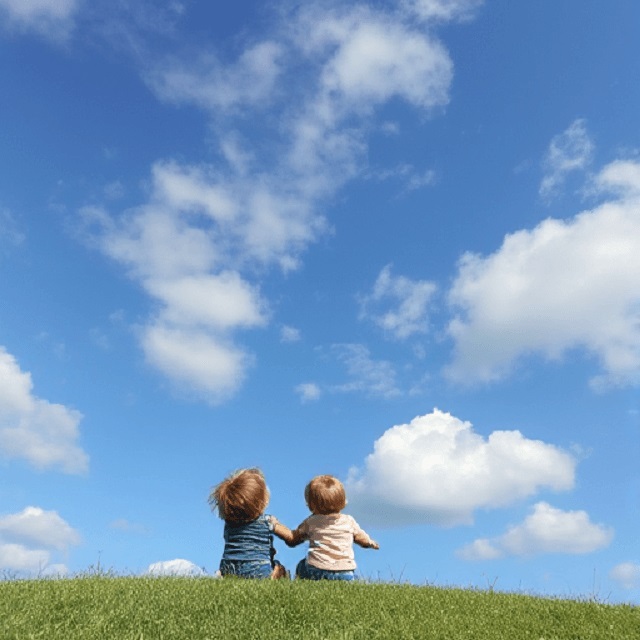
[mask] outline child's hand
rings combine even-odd
[[[380,548],[378,543],[373,540],[370,540],[369,548],[377,550]]]

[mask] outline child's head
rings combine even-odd
[[[336,477],[329,475],[322,475],[314,477],[305,488],[305,500],[311,512],[316,515],[321,514],[326,515],[340,512],[346,505],[346,493],[343,485]]]
[[[269,492],[262,472],[256,468],[238,470],[215,487],[209,498],[209,502],[213,509],[217,509],[221,518],[232,524],[243,524],[253,521],[264,512],[269,500]]]

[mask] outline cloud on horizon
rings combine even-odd
[[[157,562],[150,565],[145,574],[157,577],[163,576],[186,577],[200,577],[206,575],[203,569],[199,567],[192,562],[184,559],[175,559],[173,560]]]
[[[68,572],[64,564],[51,564],[52,554],[65,552],[72,546],[77,546],[81,541],[80,534],[75,530],[55,511],[46,511],[38,507],[28,506],[20,513],[0,515],[0,570],[14,571],[20,573],[40,575],[63,575]]]
[[[362,467],[355,467],[350,470],[346,485],[351,510],[355,516],[375,526],[397,526],[422,523],[434,524],[447,527],[473,523],[475,510],[504,508],[544,490],[565,491],[574,487],[576,461],[574,457],[554,445],[528,439],[518,431],[494,431],[486,438],[474,432],[472,425],[435,408],[432,413],[414,418],[410,423],[391,427],[374,444],[374,452],[367,456]]]
[[[609,573],[609,577],[617,583],[624,589],[629,590],[640,587],[640,563],[624,562],[615,566]]]

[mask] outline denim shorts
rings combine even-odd
[[[267,560],[234,560],[222,559],[220,565],[220,572],[222,576],[234,576],[246,578],[270,578],[273,568],[271,562]]]
[[[296,577],[301,579],[314,580],[334,580],[351,581],[355,579],[355,575],[353,570],[348,570],[336,571],[321,569],[312,566],[307,563],[306,559],[302,559],[298,564],[296,568]]]

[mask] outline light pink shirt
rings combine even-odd
[[[353,517],[345,514],[338,513],[326,515],[311,515],[300,524],[297,530],[304,540],[309,540],[309,549],[307,557],[308,564],[316,568],[336,571],[347,570],[352,570],[356,568],[353,547],[354,536],[358,534],[368,535],[359,526]]]

